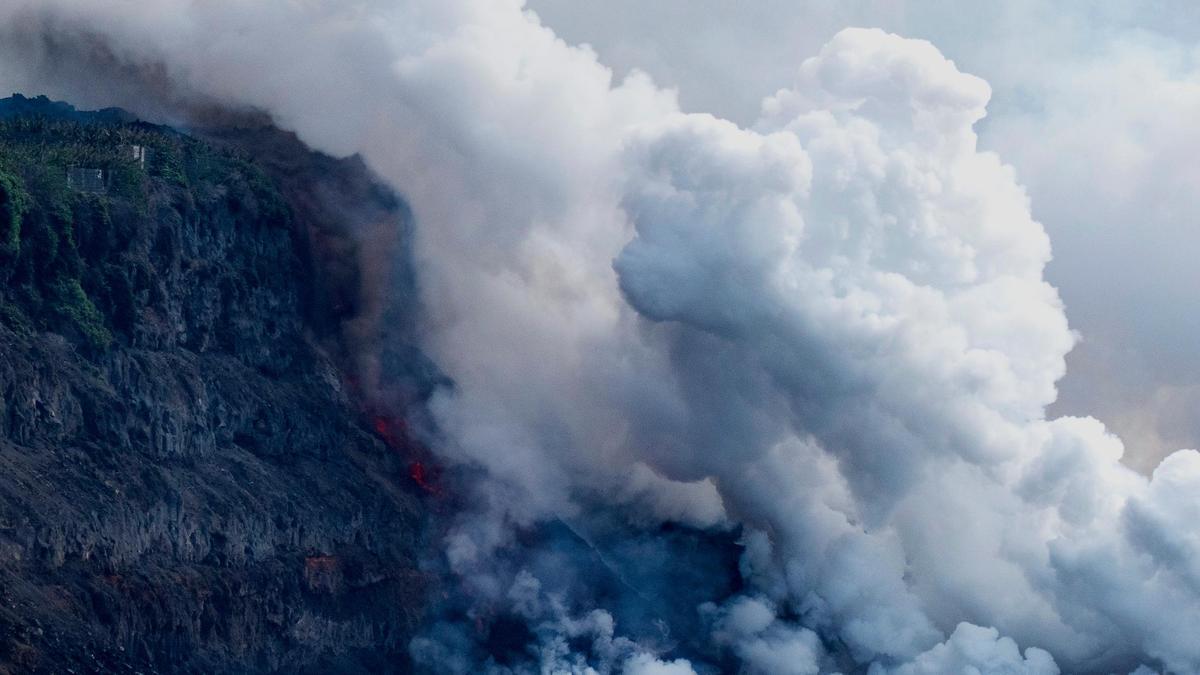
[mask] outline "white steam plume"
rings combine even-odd
[[[744,527],[743,593],[697,609],[715,643],[748,672],[999,673],[1129,672],[1143,664],[1180,673],[1200,672],[1200,533],[1200,455],[1190,451],[1170,455],[1147,480],[1120,465],[1121,443],[1093,419],[1045,419],[1073,339],[1056,292],[1041,279],[1050,246],[1011,170],[994,154],[977,152],[972,125],[983,116],[990,89],[982,80],[960,72],[930,44],[870,30],[847,29],[799,67],[794,84],[769,97],[754,129],[679,110],[673,95],[636,73],[618,84],[588,49],[565,45],[514,0],[401,2],[109,2],[30,0],[0,7],[0,84],[160,113],[193,101],[263,109],[319,150],[360,154],[410,200],[418,221],[417,252],[425,308],[425,346],[456,385],[431,403],[442,434],[436,449],[446,460],[483,468],[479,511],[465,515],[447,542],[447,557],[471,595],[507,606],[530,624],[537,669],[681,673],[711,665],[657,657],[658,644],[623,636],[604,607],[579,611],[543,585],[530,559],[498,565],[501,550],[512,549],[511,527],[554,518],[585,524],[592,509],[606,509],[634,529],[646,523],[675,522],[694,528]],[[458,626],[444,625],[413,645],[417,660],[445,671],[473,672],[483,658]]]

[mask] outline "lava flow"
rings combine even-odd
[[[373,418],[372,425],[375,432],[388,446],[397,451],[407,450],[410,446],[407,435],[407,426],[404,420],[381,414],[376,414]]]
[[[409,477],[423,490],[431,494],[437,495],[442,492],[435,481],[436,469],[430,469],[421,458],[427,454],[421,446],[409,438],[406,422],[400,418],[376,412],[372,417],[372,428],[385,444],[401,455],[415,458],[409,463]]]
[[[417,485],[428,492],[434,494],[438,494],[439,490],[431,481],[422,462],[415,461],[410,464],[410,476]]]

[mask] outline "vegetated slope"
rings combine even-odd
[[[428,390],[432,370],[403,338],[412,307],[369,289],[370,284],[407,284],[404,269],[365,270],[356,234],[366,216],[379,233],[391,227],[393,249],[402,253],[407,216],[400,201],[375,183],[359,162],[321,157],[275,129],[240,130],[217,144],[138,122],[115,110],[92,115],[41,99],[13,98],[0,105],[0,672],[343,672],[404,670],[404,651],[424,605],[425,577],[417,570],[424,510],[402,449],[381,440],[364,420],[365,397],[358,360],[375,362],[370,385],[390,407],[412,404]],[[84,191],[67,180],[70,167],[102,169],[103,191]],[[328,201],[338,191],[354,208]],[[271,154],[257,158],[238,145]],[[133,146],[149,149],[144,164]]]

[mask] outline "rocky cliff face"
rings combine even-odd
[[[107,114],[94,117],[24,99],[0,103],[0,610],[0,672],[383,672],[405,669],[404,651],[425,603],[426,579],[417,566],[423,528],[423,491],[410,479],[410,458],[390,427],[382,438],[369,419],[382,406],[399,416],[429,389],[432,370],[405,340],[406,300],[389,300],[373,286],[406,284],[405,270],[360,250],[366,234],[389,241],[388,260],[403,260],[405,214],[401,202],[373,182],[362,165],[312,154],[284,133],[269,129],[211,132],[207,141]],[[70,167],[101,168],[104,191],[84,191],[67,182]],[[144,163],[131,148],[148,148]]]

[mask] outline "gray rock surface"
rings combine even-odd
[[[149,170],[136,200],[104,196],[104,218],[86,218],[90,196],[78,196],[72,234],[80,258],[79,279],[113,338],[106,348],[91,344],[63,318],[23,298],[38,298],[38,281],[13,262],[0,298],[9,308],[0,319],[0,672],[404,672],[407,644],[425,606],[429,580],[419,569],[427,497],[411,482],[405,449],[376,435],[364,410],[384,400],[397,415],[420,398],[429,369],[394,332],[404,332],[410,307],[367,308],[363,269],[355,254],[364,209],[403,244],[407,217],[400,202],[374,183],[360,163],[322,158],[273,129],[243,130],[203,143],[144,125],[135,131],[183,158],[185,181]],[[398,347],[386,359],[395,375],[373,373],[371,397],[363,393],[360,358],[392,337]],[[32,187],[24,236],[52,220]],[[70,131],[85,139],[130,126],[123,120]],[[359,207],[340,211],[322,193],[339,194]],[[337,257],[342,268],[332,271],[322,258]]]

